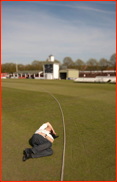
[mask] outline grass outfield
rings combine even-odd
[[[60,103],[64,113],[66,132],[66,149],[65,158],[64,181],[116,181],[116,84],[103,84],[75,83],[69,80],[33,80],[7,79],[1,81],[1,181],[60,181],[62,160],[63,142],[63,126],[61,113],[57,102],[47,93],[40,88],[44,88],[54,95]],[[41,124],[46,122],[50,122],[59,136],[55,141],[52,146],[54,153],[52,156],[35,159],[30,159],[25,162],[22,162],[23,151],[26,147],[30,147],[28,141]]]

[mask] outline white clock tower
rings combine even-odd
[[[45,78],[48,79],[59,79],[59,63],[54,62],[54,57],[55,56],[51,55],[48,57],[48,61],[44,64],[44,69],[43,67]]]

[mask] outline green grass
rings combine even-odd
[[[62,160],[63,142],[63,126],[61,113],[57,102],[47,93],[42,90],[42,87],[54,95],[60,103],[65,117],[66,139],[65,165],[64,172],[64,181],[116,181],[116,84],[103,84],[75,83],[69,80],[11,80],[1,80],[1,177],[2,181],[60,181]],[[39,127],[39,126],[46,122],[50,122],[59,136],[59,138],[55,140],[52,147],[54,151],[53,155],[49,157],[45,157],[36,159],[32,159],[22,162],[23,151],[26,147],[30,147],[28,141],[33,134]]]

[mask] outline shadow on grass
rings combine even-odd
[[[31,137],[29,140],[29,144],[33,147],[31,140]]]

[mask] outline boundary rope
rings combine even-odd
[[[65,125],[63,112],[61,106],[59,102],[51,93],[44,89],[40,87],[42,89],[53,97],[57,102],[61,111],[63,123],[64,139],[63,150],[63,156],[62,163],[61,176],[61,181],[63,181],[64,168],[65,160],[65,150],[66,140],[65,129]]]

